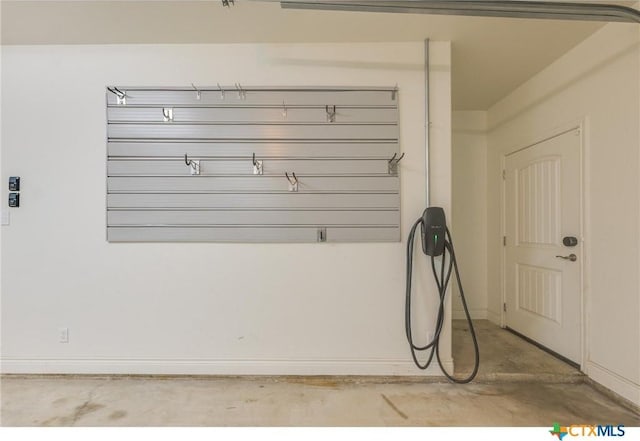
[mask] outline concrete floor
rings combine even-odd
[[[578,370],[544,351],[539,349],[516,335],[497,326],[487,320],[476,320],[474,324],[480,350],[480,367],[477,377],[477,381],[533,381],[558,382],[567,383],[584,381],[584,375]],[[453,320],[453,353],[457,375],[461,377],[471,372],[473,368],[474,355],[472,341],[465,320]]]
[[[0,421],[3,426],[535,426],[550,427],[555,422],[571,423],[640,425],[640,416],[584,383],[580,373],[515,336],[481,320],[478,325],[483,364],[477,382],[464,386],[413,379],[382,378],[254,377],[229,378],[223,377],[188,378],[114,377],[63,377],[3,376],[1,382],[1,408]],[[470,357],[461,353],[467,344],[462,341],[466,335],[460,324],[455,323],[455,352],[460,373],[470,369]],[[545,383],[534,379],[537,374],[545,376]]]

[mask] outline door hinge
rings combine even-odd
[[[506,180],[506,170],[502,170],[502,179],[505,180]]]
[[[503,311],[506,312],[507,310],[507,304],[505,303],[503,303]]]
[[[507,244],[507,237],[505,236],[503,236],[503,246],[506,246]]]

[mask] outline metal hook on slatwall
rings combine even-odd
[[[289,177],[288,172],[284,172],[286,177],[289,182],[289,191],[292,192],[297,192],[298,190],[298,179],[294,172],[292,172],[293,180]]]
[[[286,173],[285,171],[285,175],[290,184],[295,185],[299,184],[298,183],[298,179],[294,172],[292,172],[293,181],[289,176],[287,171]]]
[[[286,101],[283,101],[282,106],[282,114],[283,118],[286,118],[287,116],[287,108],[285,102]]]
[[[202,96],[201,90],[198,89],[194,84],[195,83],[191,83],[191,85],[196,92],[196,98],[197,100],[201,100]]]
[[[117,96],[121,98],[125,98],[127,95],[125,94],[127,93],[122,91],[116,87],[110,88],[112,87],[107,87],[107,90],[111,92]]]
[[[253,171],[254,175],[262,175],[263,173],[263,161],[261,160],[256,160],[256,157],[254,152],[253,154],[252,160],[253,164]]]
[[[398,87],[397,82],[396,84],[393,90],[392,89],[392,93],[391,97],[392,101],[395,101],[397,97],[398,91],[399,90]]]
[[[219,83],[217,83],[217,85],[221,95],[221,99],[224,100],[225,98],[225,90],[221,87]]]
[[[107,90],[115,95],[116,95],[117,100],[117,104],[122,105],[126,105],[126,100],[127,94],[116,87],[110,88],[112,87],[107,87]]]
[[[335,122],[336,110],[336,106],[334,105],[331,106],[327,105],[326,106],[325,108],[327,116],[327,121],[332,123]]]
[[[394,153],[393,157],[388,161],[388,170],[389,174],[394,175],[398,174],[398,165],[400,161],[404,158],[405,154],[404,152],[400,157],[397,157],[397,153]]]
[[[162,108],[163,120],[165,122],[172,122],[173,120],[173,108]]]
[[[199,175],[200,173],[200,161],[198,160],[192,160],[188,159],[188,155],[185,153],[184,157],[184,161],[186,165],[190,167],[190,171],[191,175]]]
[[[246,92],[242,87],[240,83],[235,83],[235,86],[238,92],[238,99],[244,100],[245,98],[246,100]]]
[[[396,164],[398,163],[404,158],[405,154],[404,152],[400,157],[396,159],[397,155],[397,153],[394,153],[394,154],[390,160],[388,161],[389,163],[390,164],[395,162]]]

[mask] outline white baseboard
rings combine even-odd
[[[592,380],[598,383],[638,406],[640,406],[640,385],[633,382],[617,374],[598,364],[588,360],[585,372]]]
[[[487,309],[470,309],[469,312],[473,320],[487,319]],[[466,314],[465,316],[464,310],[452,310],[452,319],[457,320],[466,319]]]
[[[443,376],[436,362],[425,371],[418,370],[407,353],[407,360],[236,360],[131,359],[0,359],[1,373],[6,374],[108,374],[149,375],[319,375],[367,375],[390,376]],[[448,372],[453,372],[453,360],[442,360]]]

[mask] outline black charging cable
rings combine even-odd
[[[422,222],[422,217],[415,222],[410,231],[407,244],[407,262],[406,285],[405,314],[405,329],[413,360],[417,367],[423,370],[427,369],[433,360],[434,354],[443,373],[452,382],[462,384],[471,382],[477,374],[480,360],[478,342],[466,301],[462,285],[450,230],[446,227],[445,248],[440,264],[439,275],[436,266],[435,256],[431,256],[431,266],[438,290],[439,298],[439,304],[434,335],[433,339],[424,346],[419,346],[414,343],[411,322],[411,293],[413,266],[413,257],[415,233],[418,227]],[[452,271],[455,273],[456,280],[460,290],[461,300],[473,343],[475,355],[474,368],[468,377],[460,379],[454,377],[446,371],[441,361],[439,349],[440,337],[444,322],[445,303],[446,295]],[[418,353],[429,350],[429,354],[426,362],[420,364]]]

